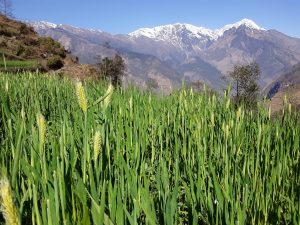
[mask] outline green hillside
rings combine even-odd
[[[0,158],[1,166],[0,199],[10,199],[3,191],[7,187],[6,176],[10,183],[14,204],[23,224],[205,224],[300,224],[300,129],[299,118],[287,108],[283,117],[271,119],[268,110],[261,108],[256,112],[241,108],[235,109],[228,98],[220,98],[204,93],[194,93],[189,90],[183,90],[165,97],[157,96],[131,88],[124,90],[113,90],[103,83],[88,82],[82,86],[65,78],[29,73],[20,75],[12,74],[0,74]],[[2,206],[8,202],[1,201]],[[16,215],[12,213],[5,216]]]

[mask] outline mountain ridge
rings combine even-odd
[[[203,26],[198,26],[188,23],[181,23],[179,22],[171,24],[161,25],[153,27],[148,27],[140,28],[131,32],[127,33],[128,34],[126,35],[132,36],[139,31],[144,29],[151,30],[156,30],[173,27],[178,26],[182,26],[191,28],[191,30],[204,31],[204,33],[207,32],[207,34],[212,33],[218,34],[218,36],[221,36],[225,31],[230,29],[233,28],[237,28],[241,26],[245,26],[249,28],[260,30],[267,30],[257,25],[254,21],[250,19],[245,18],[232,24],[227,24],[222,27],[217,29],[213,29],[207,28]],[[62,26],[69,26],[74,28],[87,30],[99,32],[104,32],[104,31],[97,29],[83,28],[71,25],[65,24],[58,24],[42,20],[40,21],[24,21],[27,23],[31,25],[36,28],[56,28]]]
[[[226,25],[221,28],[213,30],[202,27],[194,26],[190,24],[178,23],[150,28],[142,28],[125,35],[115,35],[102,31],[97,31],[89,29],[83,29],[71,26],[47,24],[46,22],[32,24],[36,31],[45,36],[50,36],[59,41],[69,50],[74,54],[79,56],[80,61],[87,63],[96,63],[96,57],[100,55],[103,57],[118,53],[125,57],[132,56],[132,53],[138,53],[133,57],[126,59],[129,65],[128,73],[137,78],[142,79],[146,82],[153,71],[148,67],[143,71],[144,65],[155,65],[155,77],[161,76],[172,80],[172,73],[177,75],[173,79],[175,83],[178,83],[178,72],[181,72],[181,78],[194,82],[198,81],[205,82],[217,89],[221,89],[224,83],[220,78],[227,74],[236,64],[246,64],[253,61],[257,61],[260,65],[262,70],[262,75],[260,81],[261,86],[265,86],[271,83],[278,78],[283,71],[300,62],[300,39],[288,36],[275,30],[267,30],[259,26],[251,20],[244,19],[235,23]],[[132,71],[137,71],[144,74],[137,74]],[[147,61],[142,62],[142,59]]]
[[[214,40],[218,38],[224,34],[224,32],[233,28],[237,28],[241,26],[244,26],[248,28],[259,30],[267,30],[263,28],[258,26],[255,22],[249,19],[243,19],[233,24],[228,24],[218,29],[211,29],[201,26],[196,26],[191,24],[185,23],[178,23],[159,26],[157,26],[150,28],[141,28],[132,32],[131,32],[127,35],[134,37],[138,37],[142,36],[150,38],[157,38],[156,32],[157,33],[164,31],[163,32],[167,30],[171,30],[175,28],[185,28],[195,35],[195,36],[200,35],[206,36],[209,37]]]

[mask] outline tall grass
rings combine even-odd
[[[243,107],[235,109],[227,97],[221,98],[204,93],[199,95],[188,90],[183,90],[166,97],[155,96],[130,88],[126,90],[112,90],[104,84],[89,82],[81,86],[87,106],[79,102],[76,92],[76,82],[49,76],[32,74],[0,74],[0,81],[0,148],[1,175],[7,177],[10,181],[18,212],[24,224],[171,224],[300,224],[300,146],[299,141],[300,127],[295,114],[286,109],[283,116],[277,119],[270,119],[268,111],[262,108],[257,112],[246,111]]]

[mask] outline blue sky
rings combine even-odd
[[[273,28],[289,35],[300,38],[300,0],[144,0],[85,0],[12,0],[14,11],[14,15],[17,19],[34,21],[43,20],[60,24],[68,24],[80,27],[98,29],[116,34],[117,33],[128,33],[142,27],[150,27],[178,22],[183,23],[189,23],[198,26],[202,26],[213,29],[222,27],[223,25],[236,22],[244,18],[252,19],[260,26],[269,29]]]

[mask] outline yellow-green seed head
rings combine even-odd
[[[0,181],[0,192],[1,210],[3,215],[5,219],[7,225],[19,225],[20,223],[17,211],[15,206],[13,202],[12,193],[9,182],[7,178],[2,178]]]
[[[131,111],[133,108],[133,100],[132,95],[129,100],[129,107]]]
[[[8,92],[9,86],[8,85],[8,81],[6,79],[5,87],[5,91]]]
[[[242,114],[242,109],[243,108],[239,107],[237,113],[236,112],[237,120],[239,120],[241,118]]]
[[[81,82],[77,82],[76,85],[76,92],[78,100],[79,105],[83,112],[86,113],[87,111],[87,99],[86,101],[85,91],[83,87]]]
[[[226,109],[229,109],[230,103],[230,98],[229,98],[226,103]]]
[[[194,93],[193,88],[190,88],[190,94],[192,97]]]
[[[110,103],[111,102],[111,98],[114,90],[114,88],[112,84],[110,84],[105,94],[106,97],[105,98],[103,104],[104,109],[106,109]]]
[[[39,131],[39,138],[42,145],[43,145],[45,141],[46,125],[45,119],[43,115],[41,113],[37,113],[36,120],[37,118],[37,123]]]
[[[25,118],[25,114],[24,107],[22,105],[21,114],[21,118],[24,119]]]
[[[94,137],[94,160],[96,161],[98,158],[100,152],[101,144],[101,140],[100,131],[96,131]]]
[[[211,115],[211,124],[214,126],[215,123],[214,114],[213,112]]]

